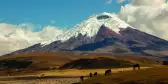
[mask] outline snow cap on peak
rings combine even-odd
[[[98,32],[101,26],[103,25],[116,32],[117,33],[119,33],[121,27],[122,28],[132,27],[126,23],[118,18],[117,15],[105,12],[103,12],[103,13],[95,15],[90,16],[87,20],[85,20],[79,24],[78,24],[73,28],[72,28],[69,30],[65,32],[57,37],[56,38],[54,41],[58,41],[59,40],[63,42],[64,41],[66,41],[72,37],[76,37],[80,34],[82,34],[84,37],[84,35],[88,37],[92,37],[96,35]],[[47,44],[49,43],[51,42],[47,42]]]

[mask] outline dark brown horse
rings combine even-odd
[[[168,61],[163,61],[162,64],[164,65],[168,65]]]
[[[105,71],[105,75],[111,75],[112,72],[111,69],[109,69]]]
[[[89,73],[89,76],[90,78],[94,76],[93,75],[92,73]]]
[[[84,80],[84,76],[80,76],[80,80],[83,81]]]
[[[94,76],[97,76],[99,74],[96,72],[95,71]]]
[[[140,65],[139,64],[135,64],[134,66],[133,64],[133,70],[134,72],[137,67],[139,71],[140,69]]]

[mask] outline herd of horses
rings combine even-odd
[[[113,74],[112,73],[111,69],[106,69],[108,70],[105,70],[104,74],[105,76],[109,75]],[[140,65],[139,64],[135,64],[134,66],[133,64],[133,70],[134,72],[137,68],[138,72],[140,69]],[[97,76],[99,74],[96,72],[93,73],[95,74],[89,73],[89,76],[90,78],[94,76]],[[80,76],[80,80],[83,81],[84,80],[84,76]]]

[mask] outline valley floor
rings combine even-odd
[[[168,66],[159,66],[161,67],[156,67],[152,68],[139,71],[134,71],[136,72],[131,71],[120,73],[115,74],[108,76],[99,76],[91,78],[84,80],[85,81],[81,83],[84,84],[168,84]]]
[[[68,69],[66,70],[54,70],[50,71],[40,72],[40,74],[34,75],[30,75],[14,76],[1,76],[0,79],[0,84],[69,84],[73,83],[80,82],[79,76],[88,76],[88,75],[91,71],[92,73],[97,72],[100,74],[98,75],[104,75],[104,71],[107,69],[97,69],[81,70],[74,70],[76,69],[72,70],[73,69],[69,70]],[[112,70],[113,73],[117,73],[122,71],[127,72],[132,71],[132,68],[115,68],[117,69],[112,69]],[[142,67],[142,69],[146,69],[150,67],[148,67]],[[41,75],[44,74],[44,76]],[[87,79],[87,77],[84,78]]]

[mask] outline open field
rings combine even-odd
[[[109,68],[102,68],[102,67],[98,69],[90,68],[84,68],[80,66],[83,69],[79,69],[75,67],[73,69],[69,68],[62,69],[58,68],[63,65],[74,61],[80,59],[85,59],[90,60],[98,58],[95,62],[95,60],[91,61],[91,63],[96,64],[100,65],[99,62],[103,64],[102,62],[108,62],[106,61],[100,61],[99,57],[104,57],[108,59],[106,60],[113,60],[112,63],[110,67],[114,67],[115,65],[112,65],[116,63],[120,64],[115,66],[119,67],[111,68],[114,75],[114,76],[118,74],[123,75],[126,73],[131,73],[131,75],[132,67],[125,66],[118,66],[122,65],[126,62],[130,62],[133,64],[137,63],[141,65],[141,70],[145,70],[149,68],[159,67],[161,66],[160,59],[156,59],[152,57],[147,57],[141,56],[135,57],[137,56],[112,56],[105,54],[84,54],[64,53],[53,53],[47,52],[49,53],[32,53],[22,54],[11,56],[4,56],[0,57],[0,62],[1,66],[0,73],[0,84],[69,84],[73,83],[80,82],[79,77],[82,76],[88,76],[90,72],[95,73],[93,72],[98,72],[99,75],[104,75],[104,71]],[[121,67],[127,67],[125,68],[119,68]],[[99,76],[103,78],[105,77],[101,76]],[[74,64],[72,63],[72,65],[76,65]]]
[[[158,67],[146,69],[136,72],[128,71],[130,72],[117,73],[110,76],[101,76],[95,77],[88,79],[81,83],[84,84],[97,84],[95,83],[102,84],[168,84],[168,66],[161,66],[159,67]]]
[[[82,70],[72,69],[68,69],[66,70],[59,70],[47,71],[40,73],[43,74],[44,74],[48,76],[60,76],[61,78],[61,76],[65,77],[69,77],[67,76],[72,77],[87,76],[89,75],[89,73],[99,72],[97,73],[102,75],[103,73],[104,75],[104,73],[106,69],[86,69]],[[117,68],[113,69],[115,68],[111,69],[113,73],[117,73],[122,71],[126,72],[127,71],[132,71],[132,67],[128,68]],[[151,67],[141,67],[141,69],[146,69]]]
[[[14,76],[1,76],[0,79],[0,84],[69,84],[73,83],[80,82],[80,81],[79,77],[81,76],[85,76],[87,79],[87,77],[91,71],[93,74],[95,71],[99,73],[99,75],[103,75],[105,70],[107,69],[97,69],[81,70],[77,70],[73,69],[69,70],[68,69],[66,70],[57,70],[47,71],[39,72],[39,74],[35,75],[30,75]],[[132,71],[132,68],[115,68],[117,69],[112,69],[112,72],[115,73],[119,73],[121,71],[127,72],[128,71]],[[142,67],[142,69],[147,69],[150,67]],[[43,74],[44,74],[44,76],[40,76]]]

